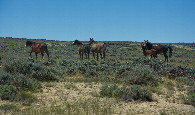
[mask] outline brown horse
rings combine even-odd
[[[27,40],[25,47],[26,45],[26,49],[29,45],[30,46],[31,52],[30,51],[30,56],[31,58],[31,53],[34,52],[35,52],[36,58],[37,60],[37,54],[40,53],[41,53],[42,57],[43,60],[44,54],[43,55],[44,51],[47,55],[49,60],[49,53],[47,48],[47,44],[45,43],[37,43],[30,41]]]
[[[87,57],[89,61],[90,47],[90,46],[86,44],[82,44],[79,40],[75,40],[72,44],[73,45],[77,45],[78,47],[80,58],[81,60],[81,57],[83,61],[83,54],[87,55],[86,56],[86,59]]]
[[[155,60],[156,57],[157,59],[157,51],[155,49],[151,49],[151,50],[146,49],[146,45],[145,47],[142,43],[141,45],[143,52],[144,56],[150,55],[152,59],[153,56]]]
[[[94,59],[95,59],[95,53],[97,53],[97,62],[98,60],[98,53],[100,53],[101,59],[104,58],[105,61],[105,57],[106,47],[107,47],[105,43],[94,43],[96,42],[92,39],[94,38],[90,38],[89,45],[92,45],[92,51]],[[103,53],[103,57],[102,56]]]
[[[153,46],[152,43],[148,42],[148,39],[147,41],[143,40],[145,41],[145,45],[148,50],[153,49],[154,49],[158,52],[156,53],[159,54],[163,53],[165,58],[165,63],[167,61],[168,63],[168,58],[167,54],[168,48],[169,50],[169,57],[173,56],[172,55],[172,47],[164,45],[161,45]]]

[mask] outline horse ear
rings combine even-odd
[[[148,43],[148,40],[147,41]]]

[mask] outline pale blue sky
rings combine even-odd
[[[0,36],[5,37],[15,37],[37,39],[59,40],[66,41],[72,41],[76,39],[83,41],[88,41],[91,36],[97,41],[141,41],[148,40],[152,42],[156,42],[160,43],[164,42],[169,43],[176,42],[195,42],[195,0],[0,0]]]

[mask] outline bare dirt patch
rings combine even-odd
[[[180,48],[188,50],[195,50],[195,49],[185,46],[181,45],[173,45],[174,47],[179,48]]]

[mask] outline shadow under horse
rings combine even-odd
[[[84,53],[86,57],[89,61],[90,48],[90,45],[86,44],[81,44],[83,43],[78,40],[76,40],[71,44],[73,45],[77,45],[78,47],[80,58],[81,59],[83,60],[83,55]]]
[[[92,39],[94,38],[90,38],[89,45],[93,45],[90,47],[92,47],[92,51],[94,59],[95,59],[95,53],[97,53],[97,62],[98,60],[98,53],[100,53],[101,60],[103,58],[104,58],[105,61],[105,54],[107,45],[104,43],[94,43],[96,42]],[[103,53],[103,57],[102,56]]]
[[[156,53],[159,54],[163,53],[163,54],[165,58],[165,63],[167,61],[168,63],[168,58],[167,53],[169,48],[169,57],[173,56],[172,55],[172,47],[165,45],[161,45],[153,46],[152,43],[148,42],[148,39],[147,41],[143,40],[145,41],[145,45],[148,50],[154,49],[158,52]]]
[[[49,53],[47,48],[47,44],[45,43],[38,43],[30,41],[27,40],[26,45],[25,44],[26,48],[30,46],[30,51],[31,49],[30,56],[31,58],[31,53],[34,52],[35,52],[36,58],[37,60],[37,54],[40,53],[41,53],[42,57],[43,60],[44,56],[43,52],[44,54],[44,51],[47,55],[49,60]]]

